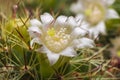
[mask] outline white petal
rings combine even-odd
[[[40,39],[38,38],[33,38],[30,43],[31,48],[33,44],[36,43],[41,44]]]
[[[31,27],[32,26],[37,26],[41,27],[41,25],[42,25],[40,21],[36,19],[34,19],[30,20]]]
[[[55,64],[58,60],[60,55],[59,53],[54,53],[50,51],[47,47],[44,46],[38,49],[36,49],[36,51],[44,53],[46,53],[49,61],[51,65]]]
[[[41,20],[43,24],[49,24],[55,19],[48,13],[44,13],[44,14],[40,16]]]
[[[39,37],[40,35],[41,33],[42,35],[41,29],[40,31],[39,27],[33,26],[31,27],[30,28],[29,26],[28,31],[31,37]]]
[[[73,57],[77,55],[75,50],[71,47],[67,47],[66,49],[59,53],[64,56]]]
[[[106,29],[105,22],[101,21],[103,22],[100,22],[97,26],[98,32],[99,32],[104,35],[106,35]]]
[[[83,6],[81,2],[81,1],[76,2],[78,3],[73,3],[70,8],[71,11],[77,14],[81,12],[83,10]]]
[[[88,31],[90,27],[90,24],[84,21],[83,20],[80,26],[80,28],[84,29],[84,30]]]
[[[86,17],[82,14],[79,14],[75,16],[76,21],[82,20]]]
[[[89,37],[93,39],[96,39],[100,33],[97,27],[91,27],[89,30]]]
[[[41,31],[39,27],[35,26],[32,26],[28,28],[29,33],[30,32],[34,32],[41,33]]]
[[[99,22],[97,25],[94,26],[92,26],[88,29],[89,31],[89,36],[94,39],[98,38],[98,36],[101,32],[102,35],[106,35],[107,34],[106,31],[106,27],[104,21]]]
[[[117,12],[113,9],[108,9],[106,14],[106,18],[109,19],[115,18],[119,18],[119,16]]]
[[[87,33],[87,31],[79,27],[76,27],[71,34],[72,36],[76,37],[85,36]]]
[[[93,40],[86,38],[80,38],[82,39],[78,39],[74,40],[74,47],[79,49],[80,48],[93,48],[95,45]]]
[[[89,23],[85,21],[85,16],[83,14],[79,14],[77,15],[76,15],[75,19],[77,22],[77,26],[78,26],[84,29],[86,29],[91,25]]]
[[[49,61],[51,65],[55,64],[58,60],[60,55],[59,54],[55,54],[50,52],[46,54],[48,55],[47,56]]]
[[[70,16],[67,21],[67,24],[74,28],[76,25],[77,27],[77,23],[74,17]]]
[[[67,17],[65,16],[59,16],[56,20],[56,24],[65,24],[65,23],[67,19]]]
[[[115,1],[116,0],[100,0],[104,3],[103,4],[109,5],[108,6],[112,5]]]

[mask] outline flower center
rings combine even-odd
[[[87,21],[91,23],[92,24],[96,24],[102,20],[104,19],[105,11],[104,5],[103,7],[102,4],[96,2],[92,3],[94,2],[87,4],[86,3],[86,8],[84,12],[86,13],[84,14],[88,17],[86,17]]]
[[[48,28],[47,34],[50,36],[54,36],[55,34],[55,29],[54,28],[50,28],[49,30]]]
[[[61,28],[58,30],[53,29],[55,28],[51,28],[49,29],[48,29],[47,33],[44,39],[44,42],[47,48],[52,51],[52,52],[57,53],[61,52],[63,50],[68,46],[71,39],[70,33],[69,35],[67,32],[67,28]]]

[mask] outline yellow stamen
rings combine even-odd
[[[85,15],[88,16],[90,16],[92,12],[92,10],[90,9],[86,9],[85,11]]]
[[[54,36],[55,34],[55,29],[53,28],[49,28],[47,32],[48,35],[50,36]]]

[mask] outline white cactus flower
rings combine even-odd
[[[109,7],[116,1],[114,0],[78,0],[77,3],[73,3],[70,8],[71,11],[73,12],[77,15],[76,17],[77,19],[81,19],[82,18],[85,23],[86,26],[82,28],[88,29],[87,30],[91,33],[90,34],[89,33],[90,37],[95,38],[101,33],[101,34],[106,35],[106,30],[105,21],[106,19],[119,18],[119,17],[118,13],[113,9]]]
[[[28,31],[30,35],[33,39],[31,41],[31,48],[33,45],[33,43],[37,43],[42,45],[42,47],[36,50],[42,52],[42,53],[46,53],[46,54],[51,65],[55,64],[59,58],[60,56],[61,55],[71,57],[73,57],[77,55],[75,49],[76,48],[93,47],[94,47],[94,42],[90,39],[84,38],[83,40],[83,37],[87,32],[79,27],[78,28],[78,24],[75,18],[73,17],[60,16],[55,20],[49,13],[44,13],[44,14],[40,16],[41,20],[42,21],[36,20],[38,19],[33,19],[30,21],[31,25],[28,30]]]

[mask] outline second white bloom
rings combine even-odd
[[[89,36],[95,39],[96,38],[97,38],[100,33],[104,35],[106,34],[106,30],[105,21],[107,19],[119,18],[119,16],[115,10],[109,7],[116,1],[114,0],[78,0],[77,2],[72,4],[70,10],[76,14],[77,14],[77,18],[79,19],[83,19],[84,23],[85,21],[85,26],[82,27],[86,29],[89,31]]]

